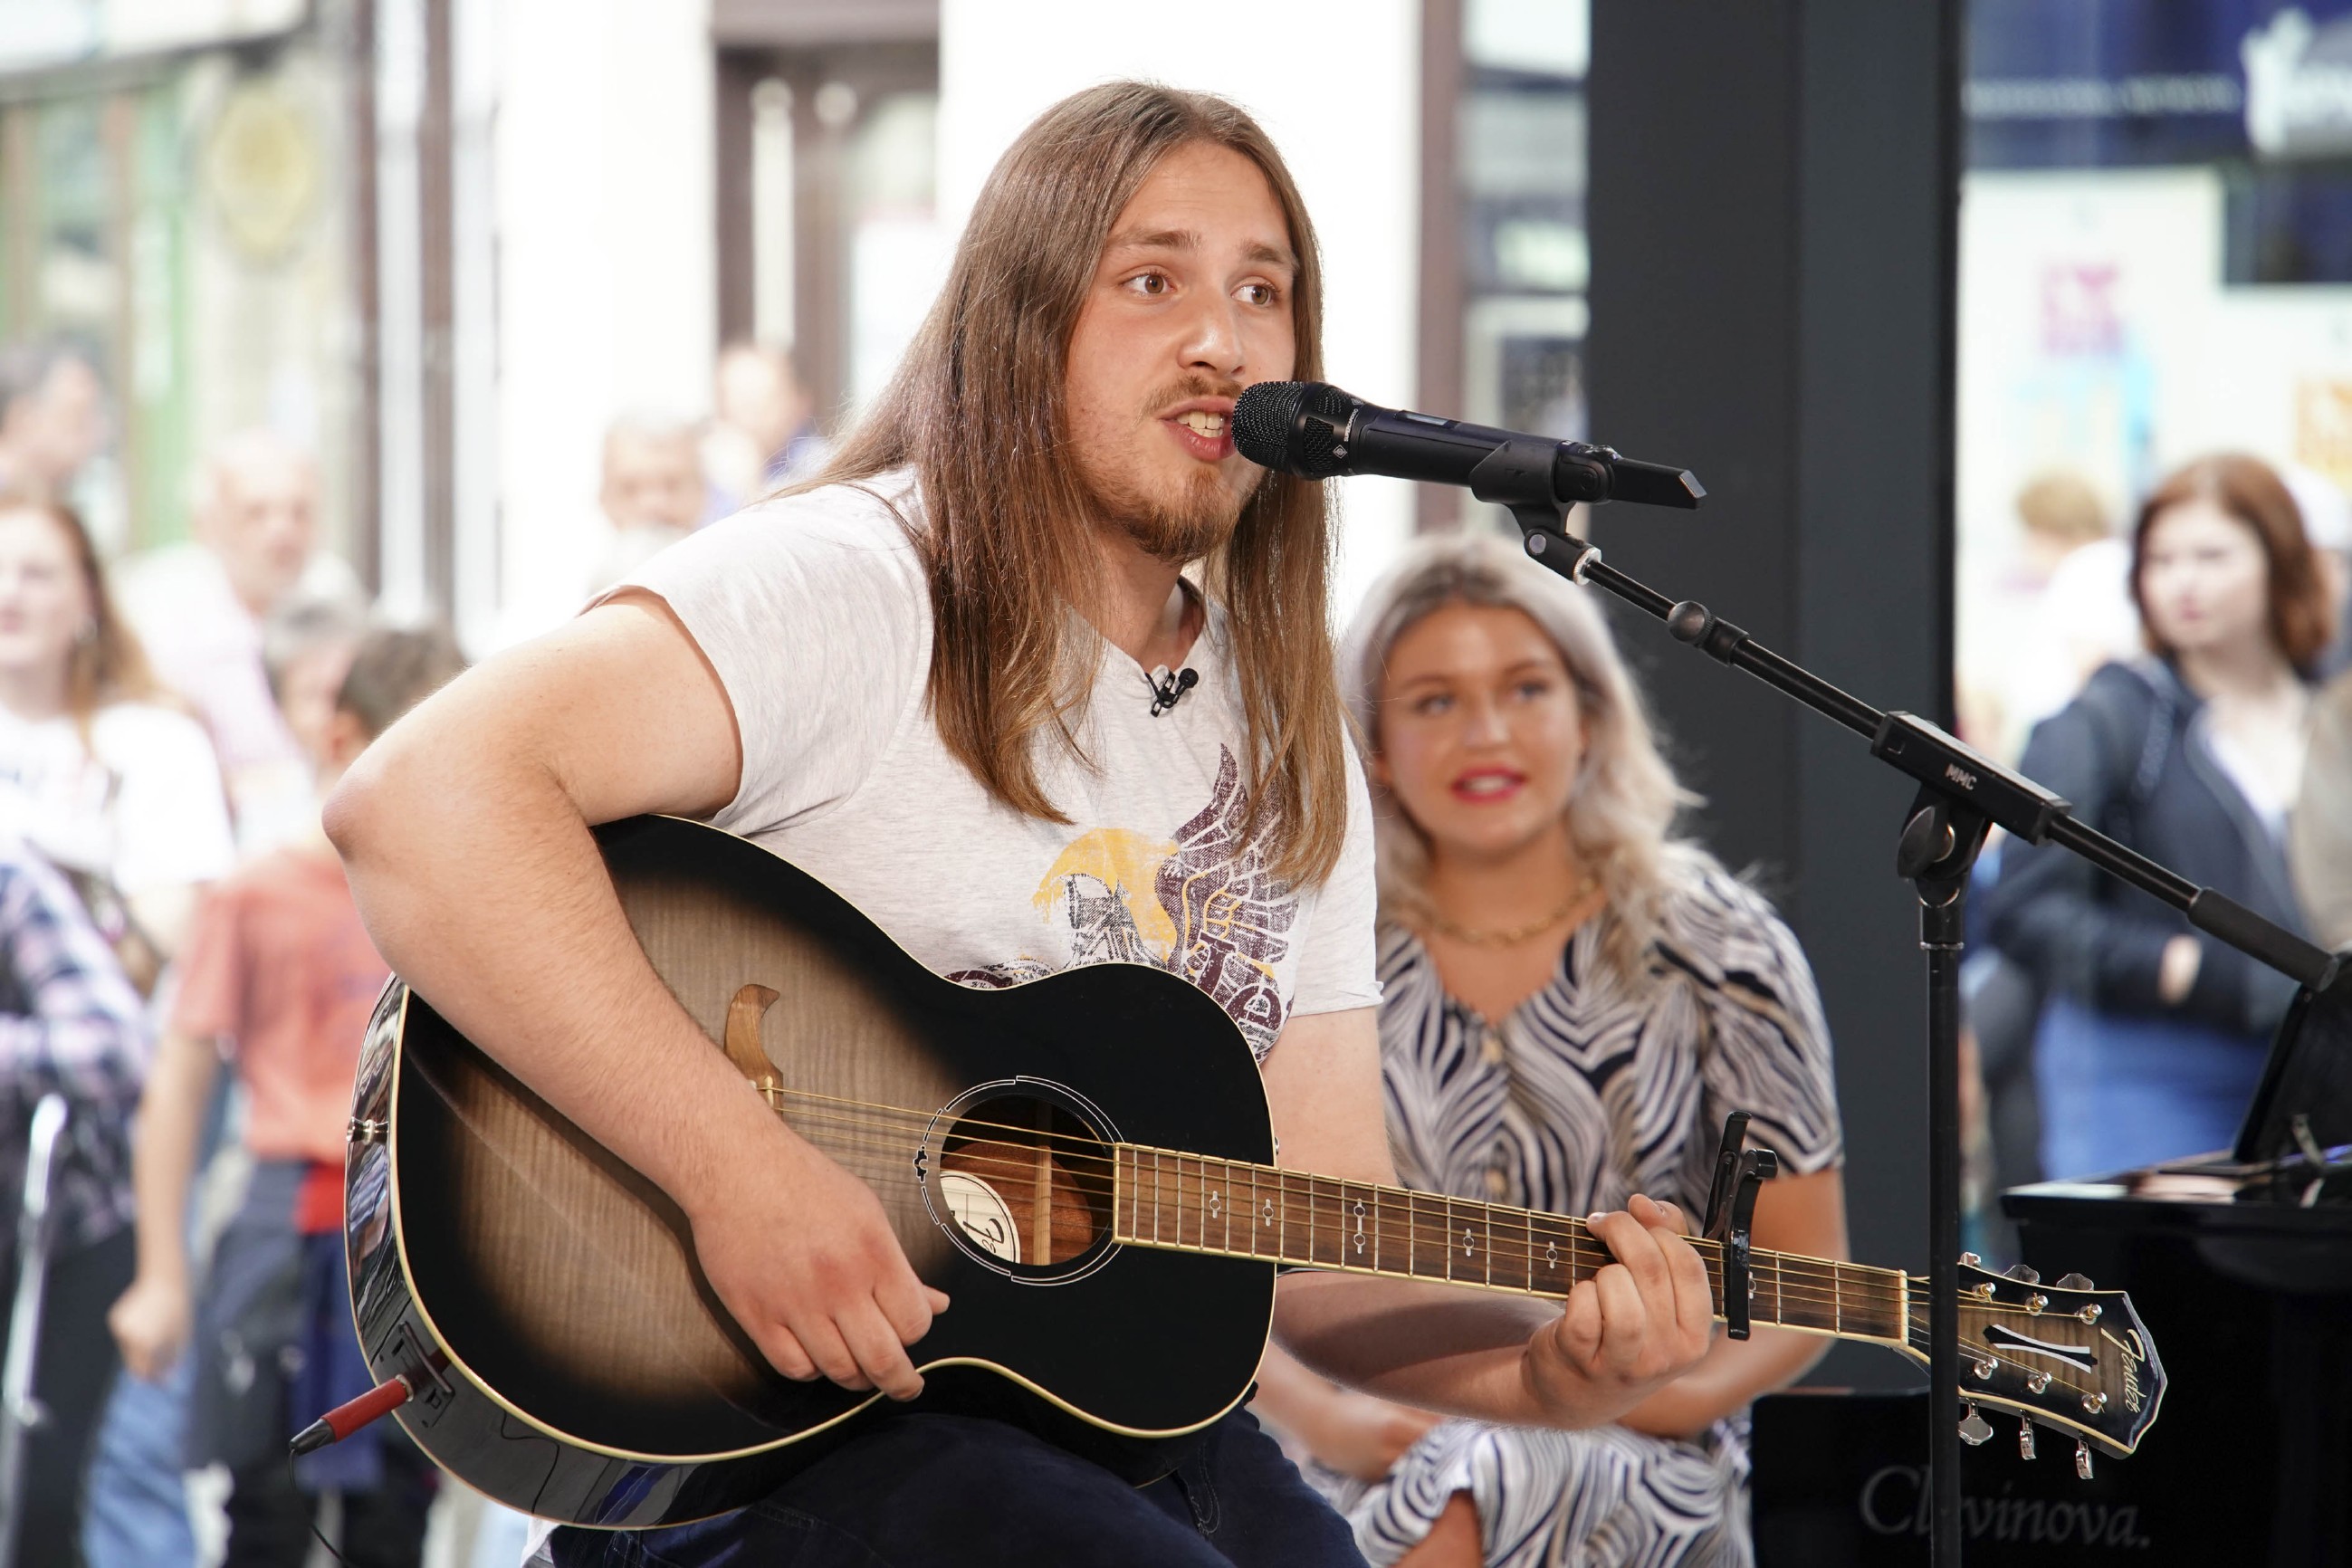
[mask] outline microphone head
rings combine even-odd
[[[1334,456],[1359,401],[1335,386],[1321,383],[1262,382],[1246,388],[1236,401],[1232,420],[1232,435],[1236,452],[1262,467],[1318,480],[1342,472],[1343,462]]]

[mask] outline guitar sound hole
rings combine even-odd
[[[1094,1252],[1108,1235],[1111,1212],[1111,1151],[1098,1132],[1061,1104],[1035,1096],[1005,1093],[963,1108],[940,1144],[933,1212],[962,1247],[992,1266],[1021,1276],[1047,1277]]]

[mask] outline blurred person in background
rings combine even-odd
[[[2289,853],[2292,873],[2314,940],[2336,951],[2352,950],[2352,670],[2336,675],[2315,700],[2301,792],[2289,831]]]
[[[226,781],[241,844],[249,853],[301,833],[316,811],[307,764],[271,694],[264,661],[265,628],[271,613],[292,599],[338,599],[357,606],[364,596],[347,564],[317,546],[318,475],[309,457],[269,431],[255,429],[232,437],[208,454],[196,484],[190,543],[165,548],[127,566],[123,579],[123,608],[152,655],[158,677],[192,704],[213,738]]]
[[[0,1279],[13,1291],[26,1239],[19,1231],[32,1111],[44,1094],[60,1093],[69,1108],[51,1191],[47,1262],[31,1393],[46,1414],[26,1434],[21,1515],[14,1521],[18,1563],[44,1567],[79,1564],[79,1523],[95,1429],[117,1369],[115,1346],[97,1327],[132,1268],[130,1122],[149,1053],[139,998],[68,882],[21,837],[0,826]],[[14,1317],[0,1325],[0,1339],[14,1331]]]
[[[270,693],[291,736],[315,771],[329,744],[340,693],[358,645],[370,628],[367,616],[352,600],[338,596],[323,598],[299,597],[274,611],[264,629],[263,661]],[[315,812],[306,826],[315,829]]]
[[[698,441],[691,423],[658,416],[633,415],[617,419],[609,426],[604,442],[599,498],[603,526],[593,534],[589,557],[593,563],[583,590],[591,597],[626,578],[655,553],[693,532],[706,514],[706,494]]]
[[[1764,1186],[1754,1218],[1757,1244],[1831,1258],[1846,1257],[1839,1126],[1828,1037],[1809,964],[1768,903],[1696,847],[1668,837],[1684,794],[1655,748],[1642,705],[1598,612],[1580,591],[1483,534],[1423,539],[1366,598],[1341,654],[1341,681],[1370,752],[1381,882],[1381,1039],[1390,1142],[1408,1187],[1579,1215],[1647,1191],[1703,1214],[1725,1114],[1751,1110],[1756,1141],[1781,1153],[1783,1176]],[[1433,1568],[1581,1563],[1598,1540],[1619,1560],[1664,1564],[1749,1563],[1743,1412],[1754,1396],[1790,1382],[1821,1357],[1822,1339],[1762,1327],[1746,1344],[1719,1339],[1701,1363],[1609,1426],[1566,1432],[1448,1420],[1338,1387],[1276,1351],[1262,1370],[1258,1405],[1311,1452],[1310,1477],[1347,1515],[1370,1562]]]
[[[308,1556],[318,1493],[341,1493],[344,1558],[367,1568],[413,1567],[421,1555],[432,1467],[396,1427],[387,1422],[302,1461],[299,1476],[288,1473],[285,1446],[300,1426],[373,1384],[352,1331],[341,1230],[343,1160],[353,1073],[366,1024],[389,972],[370,943],[333,849],[315,824],[309,837],[261,857],[208,894],[142,1106],[136,1142],[137,1277],[107,1315],[129,1371],[145,1381],[164,1377],[194,1334],[199,1368],[188,1464],[228,1467],[229,1568],[299,1568]],[[440,629],[373,631],[352,651],[317,745],[317,783],[322,795],[378,734],[464,667],[453,638]],[[222,1057],[232,1061],[248,1100],[243,1142],[255,1163],[242,1208],[220,1238],[196,1309],[184,1222],[205,1108]]]
[[[77,516],[56,502],[0,498],[0,825],[21,834],[75,879],[87,905],[143,991],[184,937],[200,887],[231,869],[235,850],[217,765],[203,728],[163,699],[137,639],[113,607],[102,568]]]
[[[89,360],[74,350],[52,345],[18,344],[0,350],[0,489],[38,499],[71,500],[74,481],[105,443],[107,424],[102,387]]]
[[[739,341],[721,349],[715,369],[714,419],[702,439],[701,453],[709,489],[709,521],[740,509],[772,490],[814,474],[831,451],[816,423],[814,404],[788,350]]]
[[[2198,460],[2168,478],[2143,504],[2133,537],[2130,578],[2149,654],[2101,668],[2070,706],[2033,731],[2022,770],[2069,800],[2083,821],[2292,930],[2305,929],[2284,858],[2284,836],[2303,773],[2311,671],[2328,637],[2330,608],[2296,503],[2274,470],[2256,458],[2229,454]],[[2222,1148],[2231,1141],[2294,984],[2056,846],[2034,847],[2008,841],[1985,909],[1990,940],[2042,984],[2045,997],[2035,1048],[2045,1171],[2055,1179],[2096,1173]]]
[[[2302,515],[2307,537],[2313,548],[2316,568],[2330,607],[2330,640],[2317,660],[2317,674],[2324,680],[2352,666],[2352,500],[2334,479],[2307,466],[2290,463],[2278,469]]]
[[[144,1366],[117,1384],[93,1459],[84,1549],[91,1568],[193,1568],[198,1548],[189,1521],[189,1496],[181,1480],[194,1370],[184,1358],[176,1364]],[[349,600],[297,598],[273,611],[264,634],[264,660],[271,694],[305,755],[323,757],[330,749],[339,691],[367,623]],[[229,1120],[225,1084],[194,1110],[203,1128],[194,1159],[196,1171],[210,1169]],[[231,1150],[232,1159],[242,1167],[242,1152]],[[311,811],[311,836],[317,836],[315,810]]]
[[[2128,590],[2129,549],[2111,528],[2109,507],[2088,480],[2063,469],[2040,476],[2021,490],[2016,501],[2021,545],[2016,590],[2025,601],[2023,634],[2011,652],[2002,700],[2004,730],[2011,753],[2032,726],[2063,707],[2099,666],[2138,650],[2139,629]]]

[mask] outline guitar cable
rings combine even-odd
[[[345,1438],[409,1402],[418,1383],[428,1378],[438,1384],[440,1373],[446,1365],[446,1354],[437,1350],[420,1365],[397,1373],[358,1396],[333,1408],[295,1436],[289,1443],[287,1459],[289,1479],[300,1490],[297,1459]],[[351,1568],[349,1561],[325,1535],[313,1510],[310,1521],[310,1532],[338,1563]]]

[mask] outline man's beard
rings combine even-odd
[[[1230,540],[1242,510],[1267,476],[1256,470],[1255,482],[1236,495],[1217,468],[1201,464],[1178,493],[1145,492],[1126,472],[1108,468],[1078,453],[1078,475],[1094,514],[1124,533],[1150,556],[1167,564],[1180,566],[1208,556]],[[1155,394],[1148,406],[1156,410],[1187,395],[1211,395],[1205,388],[1189,387]]]

